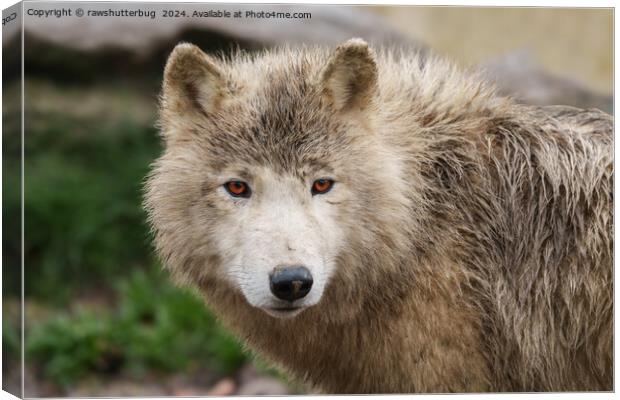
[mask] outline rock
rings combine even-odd
[[[224,378],[216,383],[206,394],[208,396],[226,396],[231,395],[235,393],[236,385],[234,381],[230,378]],[[179,394],[174,394],[177,395]],[[186,396],[188,395],[183,395]]]
[[[526,50],[522,50],[509,53],[490,60],[479,66],[487,78],[495,82],[499,89],[501,94],[511,96],[523,103],[534,105],[567,105],[582,108],[596,108],[609,113],[613,112],[613,96],[599,93],[589,89],[582,83],[574,79],[555,75],[546,71],[539,64],[532,53]]]
[[[247,363],[238,371],[237,376],[238,381],[242,384],[249,381],[260,377],[260,374],[252,363]]]
[[[290,394],[290,391],[286,385],[275,378],[265,377],[259,377],[250,380],[242,384],[236,394],[239,395],[248,395],[252,396],[263,395],[285,395]]]
[[[155,396],[158,397],[164,396],[168,393],[162,385],[155,383],[139,382],[128,379],[116,379],[118,380],[107,381],[87,380],[72,387],[67,393],[67,397],[137,397]]]

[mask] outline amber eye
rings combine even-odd
[[[333,186],[334,182],[333,180],[329,179],[321,178],[323,179],[318,179],[314,181],[312,186],[311,191],[313,195],[319,194],[323,194],[329,192]]]
[[[241,181],[230,181],[223,184],[228,193],[234,197],[241,197],[246,198],[250,197],[251,193],[249,186],[245,182]]]

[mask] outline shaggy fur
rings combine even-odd
[[[159,255],[178,282],[194,285],[225,324],[255,350],[325,393],[344,393],[612,390],[612,231],[613,183],[612,118],[599,111],[560,107],[528,107],[495,95],[492,87],[440,60],[394,51],[372,52],[362,40],[352,40],[333,50],[322,48],[280,49],[253,55],[237,53],[225,59],[213,59],[187,43],[177,46],[166,65],[160,124],[166,147],[148,179],[145,200]],[[215,199],[216,184],[209,176],[233,163],[250,175],[260,168],[300,178],[312,167],[338,171],[348,196],[330,205],[345,241],[334,260],[336,267],[319,303],[288,319],[275,318],[250,305],[227,276],[225,258],[213,245],[235,214]]]

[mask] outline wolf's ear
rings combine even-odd
[[[226,86],[224,77],[214,60],[194,45],[187,43],[181,43],[174,48],[165,66],[162,99],[162,109],[165,117],[176,117],[196,113],[208,114],[217,109],[224,95]]]
[[[337,47],[323,71],[321,77],[324,92],[338,111],[346,111],[356,109],[360,110],[365,108],[372,99],[376,89],[377,81],[377,67],[374,55],[366,42],[361,39],[351,39]]]

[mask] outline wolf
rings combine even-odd
[[[221,321],[251,348],[323,393],[413,393],[511,391],[612,391],[612,307],[613,181],[612,117],[597,110],[583,110],[564,106],[532,107],[502,97],[475,72],[462,71],[443,59],[392,49],[373,49],[361,39],[352,39],[333,49],[317,46],[280,48],[249,54],[239,51],[223,57],[212,57],[186,42],[175,46],[165,66],[160,111],[160,127],[165,149],[146,180],[144,205],[154,234],[155,249],[176,282],[196,288]]]

